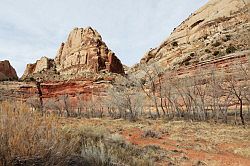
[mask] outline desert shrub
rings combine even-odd
[[[58,100],[50,99],[46,101],[44,105],[44,106],[46,110],[51,110],[49,111],[53,110],[51,111],[55,113],[58,112],[56,113],[60,116],[62,116],[62,111],[63,111],[61,107],[62,107],[59,101]]]
[[[150,130],[146,130],[145,132],[144,130],[142,137],[147,137],[154,138],[158,138],[158,139],[162,138],[161,134],[155,131]]]
[[[237,50],[234,46],[230,45],[230,47],[229,45],[227,49],[226,50],[227,55],[228,54],[233,53]]]
[[[213,47],[217,47],[221,45],[221,43],[217,41],[213,43],[212,44]]]
[[[3,101],[0,106],[0,165],[6,166],[7,165],[91,165],[95,166],[116,165],[152,165],[151,159],[140,154],[147,153],[147,156],[151,156],[150,152],[146,152],[139,148],[126,142],[120,135],[113,135],[103,128],[90,126],[85,126],[81,124],[77,126],[73,125],[67,125],[63,126],[60,122],[61,119],[55,116],[43,116],[39,113],[35,111],[30,111],[31,109],[26,105],[19,103],[17,108],[15,104],[11,104]]]
[[[213,55],[216,56],[220,54],[220,51],[214,51]]]
[[[35,110],[39,110],[41,107],[41,105],[38,97],[36,96],[35,96],[28,98],[26,101],[26,102],[31,108]]]
[[[207,53],[211,53],[211,50],[207,49],[205,49],[206,54]]]
[[[17,105],[12,103],[3,102],[0,106],[0,135],[1,133],[0,140],[0,163],[3,165],[10,165],[11,161],[16,157],[31,156],[44,156],[48,154],[53,146],[59,141],[60,135],[56,130],[57,126],[56,119],[53,117],[42,117],[39,113],[35,112],[31,112],[31,109],[26,106],[28,105],[20,104]]]

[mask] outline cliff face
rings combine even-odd
[[[62,81],[58,82],[51,82],[41,83],[41,88],[42,96],[44,100],[51,99],[56,99],[60,97],[60,96],[69,95],[71,99],[77,97],[77,95],[81,95],[82,96],[87,100],[88,100],[92,97],[105,96],[105,91],[110,85],[110,80],[107,79],[100,82],[92,80],[82,80],[78,81],[74,80],[67,82]],[[7,99],[20,100],[25,100],[31,97],[37,97],[38,91],[37,87],[35,82],[24,82],[10,81],[8,82],[0,82],[0,101],[3,100]]]
[[[61,96],[68,95],[73,99],[78,95],[83,95],[86,100],[91,96],[103,96],[106,89],[110,86],[112,81],[120,74],[125,74],[122,63],[106,45],[97,31],[89,27],[85,29],[81,28],[76,28],[71,31],[65,43],[62,43],[59,48],[55,59],[50,59],[46,57],[43,57],[34,64],[28,64],[22,78],[24,80],[36,80],[41,82],[40,86],[43,99],[57,98]],[[23,82],[10,85],[0,84],[2,97],[3,98],[25,99],[34,96],[38,93],[36,85],[33,81],[29,82]],[[118,74],[111,74],[116,73]]]
[[[36,61],[36,63],[32,64],[27,64],[26,69],[21,79],[23,79],[31,77],[46,77],[46,74],[48,78],[49,76],[49,71],[51,72],[50,74],[54,75],[56,73],[55,70],[55,64],[53,59],[50,59],[46,57],[42,57],[41,59]]]
[[[57,66],[57,70],[62,74],[77,73],[87,71],[97,72],[102,70],[106,70],[106,71],[115,73],[124,74],[124,70],[120,61],[111,50],[110,51],[104,42],[103,42],[101,37],[99,33],[95,30],[89,27],[85,29],[81,28],[76,28],[72,31],[70,33],[66,42],[61,44],[61,46],[58,51],[55,61]]]
[[[15,69],[13,68],[8,60],[4,60],[6,61],[0,61],[0,81],[7,80],[16,80],[18,79]]]
[[[24,79],[31,76],[37,78],[38,76],[46,79],[52,80],[61,76],[67,79],[74,78],[78,75],[82,75],[86,73],[92,73],[97,74],[102,71],[103,72],[108,72],[113,73],[124,74],[123,66],[121,62],[115,55],[106,45],[103,41],[99,33],[95,30],[90,27],[85,29],[81,28],[76,28],[71,31],[66,42],[61,44],[61,45],[54,60],[51,60],[45,57],[38,61],[34,64],[28,64],[26,70],[22,78]],[[49,73],[46,71],[50,71]]]
[[[150,64],[155,62],[164,67],[172,69],[177,68],[181,66],[185,66],[197,64],[207,60],[223,57],[230,54],[249,50],[250,36],[250,22],[249,24],[250,17],[249,10],[250,4],[250,0],[210,0],[207,4],[198,10],[176,28],[174,30],[168,38],[158,47],[147,52],[140,62],[142,64]]]

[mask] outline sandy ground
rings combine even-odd
[[[135,122],[130,122],[123,120],[101,119],[65,119],[60,123],[65,124],[80,125],[98,126],[106,128],[112,133],[120,134],[129,142],[137,146],[144,147],[148,146],[151,148],[157,148],[155,156],[157,159],[155,165],[171,165],[200,166],[204,165],[225,166],[250,166],[250,127],[243,128],[242,126],[235,126],[223,124],[213,124],[202,122],[169,121],[159,120],[143,120]]]

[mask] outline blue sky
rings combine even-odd
[[[103,39],[110,49],[114,51],[124,64],[131,66],[139,61],[144,54],[151,48],[157,47],[162,41],[166,39],[173,29],[177,26],[192,13],[207,2],[209,0],[116,0],[21,0],[0,0],[0,60],[9,60],[16,70],[20,77],[23,73],[27,63],[32,63],[44,56],[54,58],[61,42],[65,41],[70,31],[75,27],[84,27],[91,26],[101,34]]]

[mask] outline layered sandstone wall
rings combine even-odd
[[[199,63],[207,60],[225,56],[229,54],[245,51],[250,49],[250,22],[249,24],[250,17],[249,10],[250,4],[250,0],[210,0],[207,4],[192,14],[189,18],[182,22],[160,46],[147,52],[140,62],[142,64],[150,64],[155,62],[166,68],[171,68],[169,69],[177,68],[181,66],[186,66]]]

